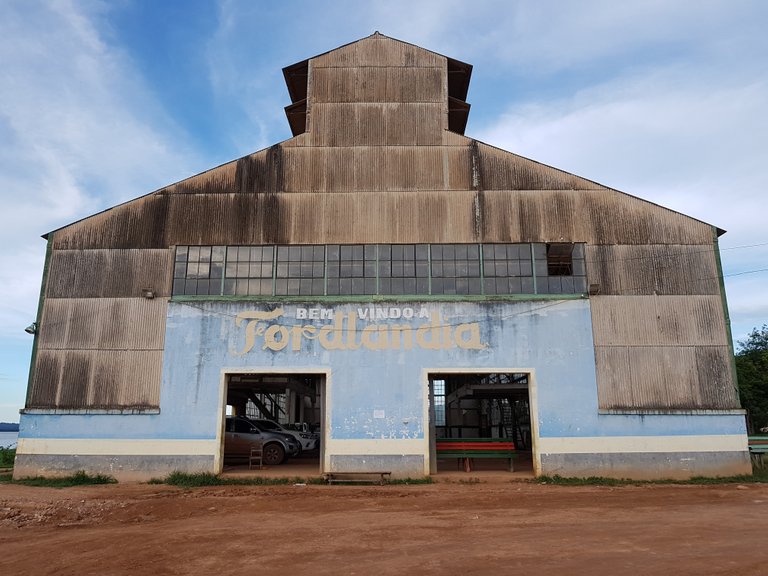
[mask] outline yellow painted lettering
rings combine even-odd
[[[461,324],[456,328],[454,336],[455,336],[456,343],[460,348],[467,349],[483,349],[487,346],[481,342],[479,324],[477,323],[471,323],[469,324]]]
[[[361,337],[362,346],[370,350],[384,350],[390,347],[388,326],[384,325],[370,325],[362,330]]]
[[[264,343],[261,349],[268,349],[275,351],[283,350],[288,344],[290,335],[288,328],[281,325],[271,325],[266,329],[264,337]]]

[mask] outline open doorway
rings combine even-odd
[[[527,471],[533,473],[535,430],[533,423],[531,398],[532,376],[530,372],[494,372],[482,373],[464,371],[452,373],[428,373],[430,408],[430,470],[433,475],[460,469],[476,471]],[[470,450],[472,455],[469,459],[461,457],[460,449]],[[505,452],[511,449],[515,450],[511,460]]]
[[[240,473],[248,472],[297,476],[312,475],[321,472],[323,446],[325,373],[281,373],[244,372],[224,374],[224,409],[222,443],[223,472]],[[254,467],[251,457],[253,447],[261,447],[259,467]]]

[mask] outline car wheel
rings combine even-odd
[[[285,458],[285,451],[281,445],[276,443],[271,443],[264,446],[263,451],[263,460],[266,465],[277,465],[282,463]]]

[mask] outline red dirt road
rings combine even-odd
[[[0,575],[230,575],[271,574],[292,575],[429,575],[545,574],[576,575],[768,575],[768,485],[600,487],[568,487],[520,483],[440,484],[435,485],[367,487],[333,486],[224,487],[185,490],[161,486],[137,485],[96,486],[58,490],[0,484]]]

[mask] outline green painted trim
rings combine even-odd
[[[717,233],[717,229],[713,227],[713,248],[716,261],[718,282],[719,282],[720,292],[726,328],[727,338],[733,383],[738,398],[739,389],[737,371],[735,360],[735,353],[728,306],[727,301],[724,278],[719,248],[719,242]]]
[[[479,243],[479,264],[480,268],[479,270],[480,282],[481,294],[485,295],[486,291],[485,290],[485,284],[484,261],[485,257],[484,256],[483,243]],[[430,269],[430,278],[431,276],[431,267]]]
[[[241,295],[229,296],[203,295],[198,296],[182,295],[173,296],[169,301],[174,302],[203,302],[207,301],[236,302],[240,301],[249,302],[282,302],[297,303],[316,302],[339,303],[374,303],[379,302],[402,303],[427,302],[494,302],[517,301],[548,301],[589,299],[587,294],[560,294],[556,295],[548,294],[516,294],[514,295],[413,295],[391,296],[377,295],[333,296],[308,295],[296,296],[245,296]]]
[[[51,258],[54,233],[50,233],[47,240],[46,252],[36,317],[37,330],[34,335],[32,351],[30,361],[30,365],[26,398],[25,404],[29,403],[31,392],[37,355],[39,335],[40,330],[44,328],[41,323],[43,308]]]

